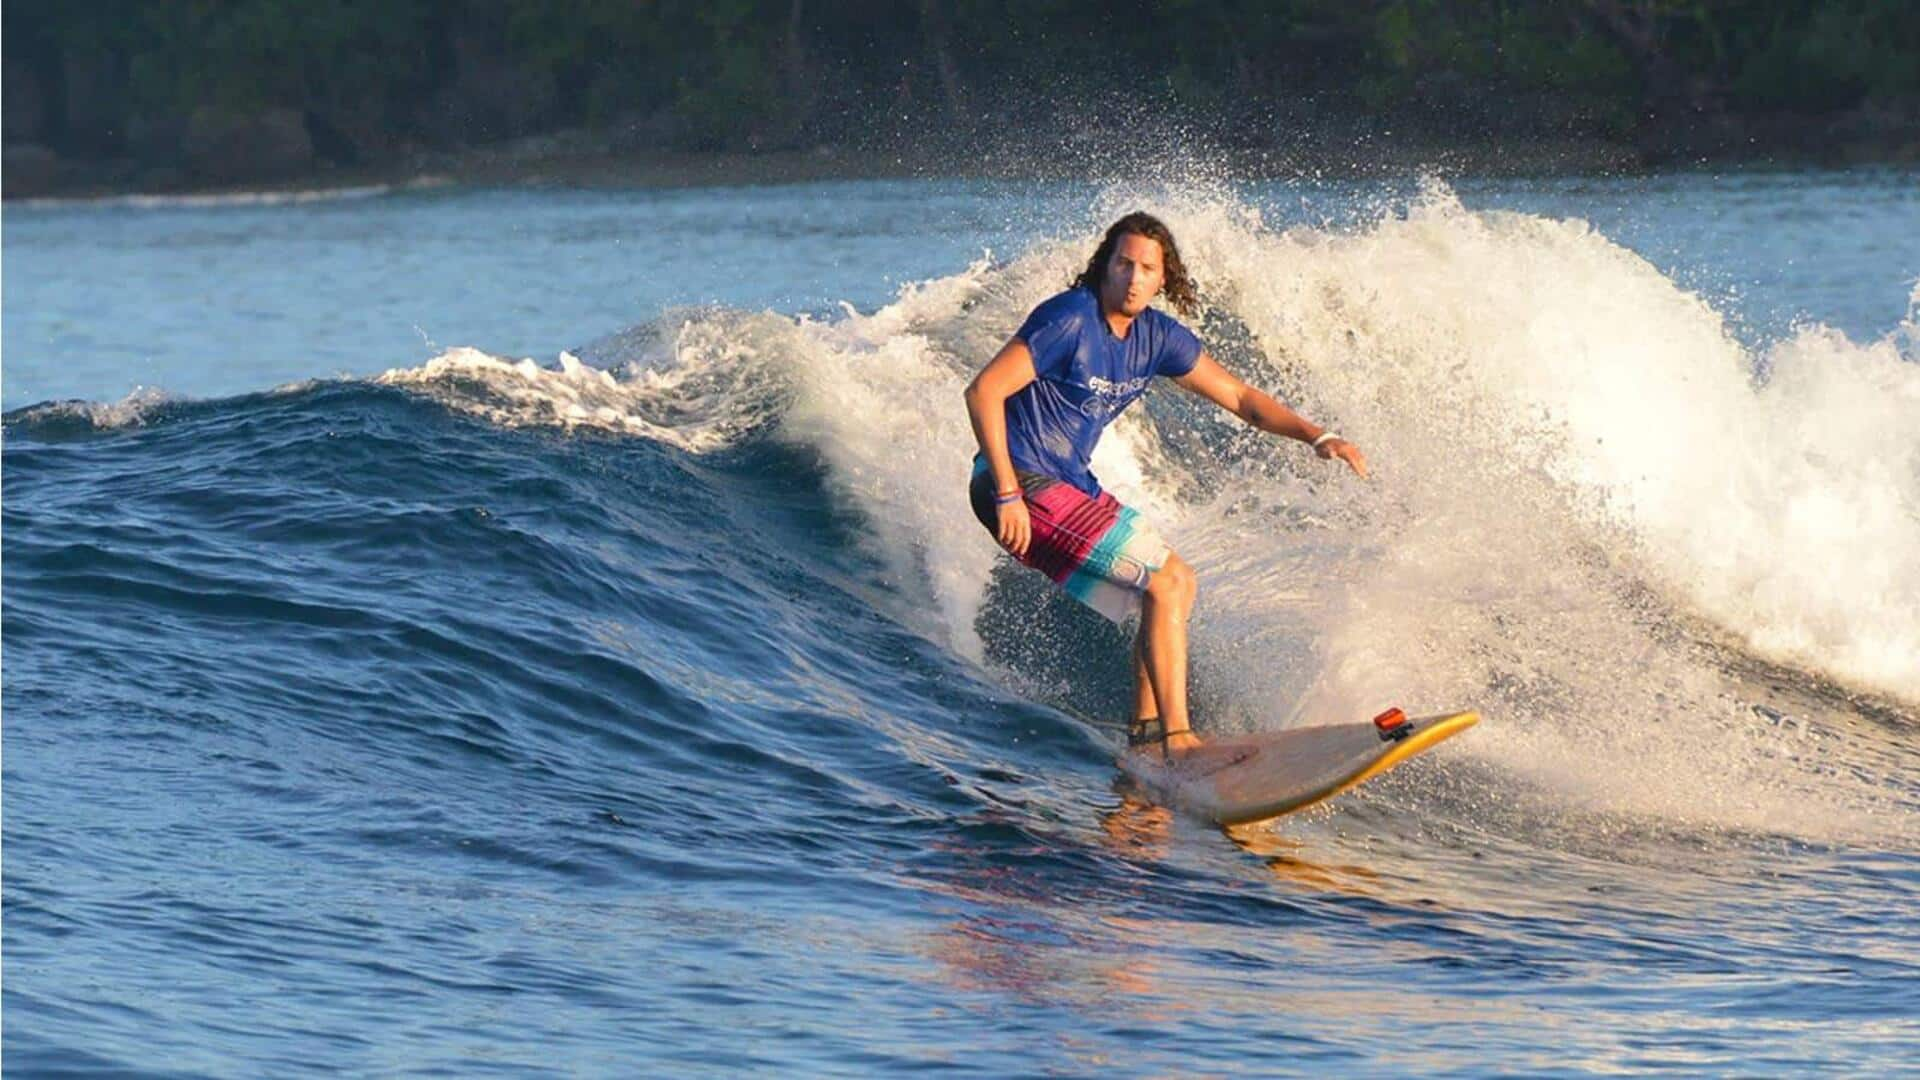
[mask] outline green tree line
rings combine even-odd
[[[862,133],[965,132],[1095,109],[1149,108],[1205,119],[1230,137],[1270,125],[1275,102],[1308,102],[1346,113],[1491,115],[1500,125],[1531,124],[1618,138],[1685,115],[1826,114],[1885,105],[1911,110],[1920,90],[1920,4],[1907,0],[838,0],[191,0],[138,4],[99,0],[10,0],[3,6],[8,140],[28,139],[70,154],[122,154],[165,141],[202,111],[297,110],[325,154],[350,159],[405,145],[460,145],[576,127],[642,130],[662,144],[692,149],[810,145]]]

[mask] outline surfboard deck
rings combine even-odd
[[[1196,814],[1222,825],[1245,824],[1291,813],[1345,792],[1474,725],[1479,718],[1475,711],[1411,718],[1386,733],[1374,722],[1363,721],[1216,738],[1168,761],[1157,746],[1123,752],[1120,767],[1157,800],[1171,808]]]

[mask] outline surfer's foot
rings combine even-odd
[[[1191,729],[1183,729],[1170,733],[1166,732],[1163,722],[1157,717],[1135,719],[1128,731],[1128,745],[1131,750],[1158,746],[1166,756],[1171,757],[1200,745],[1201,741]]]
[[[1201,745],[1201,740],[1190,728],[1167,734],[1163,743],[1166,752],[1170,755],[1185,752]]]

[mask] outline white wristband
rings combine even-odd
[[[1341,439],[1341,436],[1333,432],[1327,431],[1312,440],[1311,447],[1317,451],[1324,444],[1330,441]]]

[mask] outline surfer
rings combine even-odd
[[[980,451],[975,457],[969,493],[975,515],[1009,554],[1045,574],[1072,596],[1117,622],[1141,614],[1133,651],[1135,698],[1129,745],[1159,745],[1170,755],[1198,746],[1187,708],[1188,621],[1196,599],[1195,573],[1142,516],[1104,491],[1089,469],[1092,452],[1104,428],[1161,376],[1216,404],[1255,428],[1308,443],[1322,459],[1340,459],[1364,478],[1367,462],[1358,447],[1240,380],[1207,354],[1197,336],[1174,318],[1147,305],[1164,291],[1173,309],[1191,319],[1198,298],[1169,229],[1153,215],[1134,211],[1113,224],[1070,289],[1041,303],[966,389],[965,399]]]

